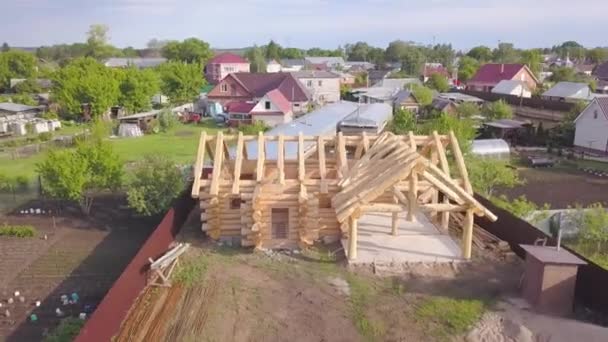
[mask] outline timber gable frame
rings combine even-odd
[[[412,221],[419,212],[427,213],[446,232],[451,212],[464,212],[463,235],[463,258],[470,258],[474,215],[485,216],[492,220],[498,219],[474,198],[463,156],[454,134],[440,135],[436,132],[428,136],[410,134],[404,135],[391,134],[346,136],[340,133],[329,136],[266,136],[222,135],[209,136],[203,131],[199,142],[192,196],[200,200],[202,229],[213,239],[259,248],[291,248],[308,246],[319,240],[331,241],[343,238],[349,238],[348,257],[356,259],[357,241],[357,219],[368,212],[390,212],[393,216],[393,234],[396,234],[397,213],[407,211],[407,219]],[[448,150],[455,162],[460,178],[452,178],[447,156]],[[213,170],[208,177],[203,177],[203,162],[210,160]],[[247,144],[254,144],[257,148],[256,159],[249,159]],[[285,151],[288,144],[297,146],[297,153],[289,155]],[[268,143],[276,144],[276,156],[268,155]],[[273,232],[286,230],[286,236],[277,237]],[[286,215],[278,223],[281,212]]]

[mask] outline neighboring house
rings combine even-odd
[[[421,78],[425,84],[429,79],[432,74],[438,74],[446,78],[446,79],[450,79],[450,74],[446,68],[440,63],[425,63],[422,68],[421,74]]]
[[[584,75],[591,76],[595,67],[595,65],[591,64],[579,64],[574,67],[577,72]]]
[[[580,150],[602,154],[608,154],[608,98],[604,97],[598,97],[593,100],[581,113],[575,120],[575,133],[574,146]]]
[[[341,72],[342,73],[338,73],[338,74],[340,78],[340,84],[342,85],[346,85],[351,86],[355,84],[356,80],[356,76],[349,73]]]
[[[345,67],[346,63],[342,57],[305,57],[306,62],[314,67],[324,65],[331,70],[338,69],[342,69]]]
[[[457,104],[450,100],[440,97],[435,97],[432,102],[431,107],[436,111],[450,115],[457,115]]]
[[[300,71],[304,69],[306,64],[306,60],[302,59],[282,59],[280,62],[282,67],[281,70],[283,72],[295,72]]]
[[[388,104],[380,104],[362,105],[358,106],[357,110],[346,117],[341,121],[338,124],[337,130],[345,135],[360,135],[364,132],[375,135],[381,133],[386,127],[388,123],[392,118],[392,107]]]
[[[326,71],[318,71],[313,70],[309,71],[301,71],[292,73],[312,95],[312,100],[316,103],[323,104],[336,102],[340,100],[340,82],[341,78],[338,74]]]
[[[369,88],[358,88],[354,89],[351,93],[353,97],[361,103],[365,103],[369,104],[376,103],[382,103],[393,104],[396,94],[401,90],[397,88],[383,87],[371,87]]]
[[[518,80],[502,80],[493,88],[491,92],[496,94],[509,95],[526,98],[531,98],[532,94],[526,83]]]
[[[112,68],[120,68],[135,67],[141,69],[148,68],[152,68],[157,66],[166,62],[168,60],[165,58],[110,58],[104,62],[104,66]]]
[[[369,85],[373,85],[385,79],[389,76],[392,71],[393,70],[370,70],[368,73],[368,77]]]
[[[440,93],[439,96],[446,99],[450,100],[458,104],[465,103],[465,102],[479,104],[477,105],[482,105],[485,101],[482,99],[469,95],[461,93]]]
[[[593,73],[593,74],[598,80],[603,81],[608,81],[608,61],[597,66]]]
[[[254,122],[262,122],[267,126],[272,127],[292,121],[293,117],[293,113],[289,102],[280,91],[275,89],[269,92],[257,102],[236,102],[226,105],[229,116],[229,122],[231,126],[237,126],[241,124],[250,124]]]
[[[276,90],[280,91],[290,104],[293,113],[298,114],[303,113],[307,110],[307,106],[312,98],[310,92],[290,73],[235,73],[227,76],[207,94],[208,101],[219,103],[224,106],[232,102],[258,102],[271,91]]]
[[[608,94],[608,81],[600,80],[598,80],[597,83],[596,87],[596,91],[597,93]]]
[[[372,87],[379,87],[394,88],[400,90],[408,88],[415,84],[418,85],[422,84],[420,80],[416,78],[385,78],[378,82],[373,84]]]
[[[15,118],[32,118],[36,116],[41,111],[41,107],[37,106],[32,106],[21,104],[9,102],[0,103],[0,117],[7,117],[11,116]]]
[[[401,90],[394,96],[393,105],[394,110],[408,110],[416,114],[419,112],[420,106],[416,99],[411,91],[407,90]]]
[[[273,73],[280,72],[282,71],[282,67],[280,63],[273,59],[274,60],[267,61],[267,65],[266,70],[267,73]]]
[[[559,82],[546,92],[542,94],[542,98],[548,100],[566,102],[574,102],[583,100],[587,101],[592,99],[592,94],[588,84],[584,83],[568,82]]]
[[[204,70],[207,81],[212,84],[217,84],[227,76],[232,73],[237,73],[250,72],[250,63],[244,58],[238,55],[230,53],[222,53],[209,60]]]
[[[491,92],[494,87],[501,81],[506,80],[517,80],[525,83],[530,91],[534,91],[540,82],[529,68],[523,64],[494,64],[492,63],[481,66],[477,72],[466,84],[469,90],[484,92]]]
[[[375,68],[375,64],[369,62],[361,61],[347,61],[345,66],[347,70],[355,69],[360,70],[372,70]]]

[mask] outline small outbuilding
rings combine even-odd
[[[492,93],[497,94],[508,95],[526,98],[531,98],[532,93],[528,86],[525,82],[516,80],[501,80],[491,91]]]

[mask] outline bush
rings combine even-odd
[[[257,121],[252,124],[248,125],[240,125],[238,128],[239,131],[243,132],[244,135],[256,135],[260,132],[264,132],[268,130],[269,128],[266,124],[261,121]]]
[[[177,118],[174,113],[170,110],[166,109],[161,111],[158,115],[157,119],[159,128],[162,132],[165,132],[169,131],[177,126],[179,122]]]
[[[51,132],[43,132],[38,135],[38,139],[42,142],[50,141],[52,139],[53,135]]]
[[[44,113],[40,116],[44,119],[49,120],[55,120],[59,118],[58,114],[56,112],[52,111],[49,111]]]
[[[0,236],[21,237],[19,238],[32,237],[35,235],[36,231],[33,226],[25,225],[10,225],[4,224],[6,225],[0,226]]]
[[[74,317],[70,317],[62,320],[58,327],[49,335],[44,339],[44,342],[70,342],[74,340],[77,336],[84,325],[85,321]]]

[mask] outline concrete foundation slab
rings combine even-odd
[[[348,262],[352,264],[391,263],[416,263],[420,262],[437,263],[444,263],[462,261],[462,255],[461,248],[449,235],[441,233],[429,220],[424,214],[418,214],[413,222],[407,222],[405,213],[399,213],[397,237],[391,234],[392,215],[388,213],[371,213],[363,216],[358,221],[358,247],[357,258]],[[342,243],[346,254],[348,248],[348,241],[343,238]]]

